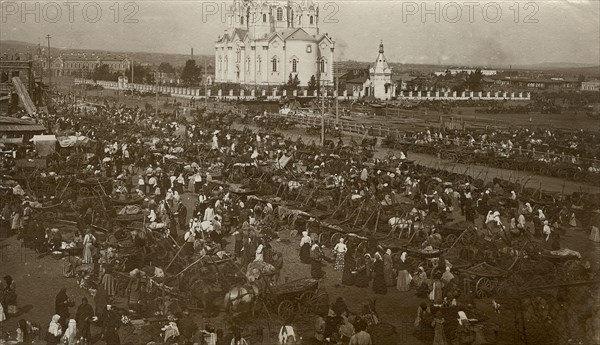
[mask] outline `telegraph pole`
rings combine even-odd
[[[339,74],[336,73],[334,73],[334,78],[337,74],[336,81],[336,127],[338,126],[339,120],[339,95]],[[336,71],[338,71],[339,66],[336,65]]]
[[[155,116],[158,117],[158,73],[156,70],[155,75]]]
[[[207,85],[208,87],[207,78],[207,61],[205,57],[204,60],[204,78],[205,96],[205,110],[207,107],[208,94]]]
[[[52,71],[51,67],[51,63],[50,46],[50,40],[51,36],[52,35],[48,34],[46,36],[48,44],[48,62],[49,80],[49,87],[51,88]]]
[[[325,138],[325,114],[324,95],[325,89],[322,88],[321,91],[321,146],[324,146]]]
[[[132,58],[131,63],[131,83],[134,83],[134,61]]]

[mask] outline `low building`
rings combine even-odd
[[[32,120],[15,118],[13,117],[0,116],[0,143],[14,143],[18,141],[20,143],[26,143],[35,135],[43,134],[47,130],[45,126],[41,124],[39,124]]]
[[[581,83],[581,90],[584,91],[593,91],[597,92],[600,91],[600,80],[593,80],[591,81],[585,81]]]
[[[470,74],[474,73],[478,69],[474,68],[450,68],[443,72],[435,72],[433,73],[437,76],[444,75],[448,73],[452,74],[450,75],[455,75],[463,73]],[[495,70],[481,69],[481,74],[484,76],[493,76],[497,75],[497,71]]]
[[[126,57],[107,55],[69,54],[67,55],[62,55],[51,59],[51,70],[53,76],[68,76],[85,77],[93,73],[94,69],[102,65],[107,65],[110,72],[124,72],[130,69],[130,60]],[[48,60],[42,57],[39,61],[44,71],[47,71]]]

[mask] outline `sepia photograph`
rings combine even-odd
[[[0,344],[110,345],[600,345],[600,0],[75,0],[0,0]]]

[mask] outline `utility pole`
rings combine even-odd
[[[321,91],[321,146],[324,146],[325,142],[325,114],[324,95],[325,89],[322,88]]]
[[[339,74],[335,73],[334,72],[334,77],[336,77],[336,124],[335,122],[336,126],[337,127],[339,123]],[[335,66],[337,71],[339,72],[337,64],[333,66]],[[337,74],[337,78],[336,76]]]
[[[132,58],[131,63],[131,81],[129,82],[134,83],[134,61]]]
[[[158,117],[158,73],[156,70],[155,75],[155,116]]]
[[[204,78],[205,96],[205,109],[207,108],[208,98],[208,94],[207,85],[208,87],[207,78],[207,61],[205,57],[204,59]]]
[[[52,71],[51,67],[51,63],[50,46],[50,40],[51,36],[52,35],[48,34],[46,36],[48,44],[48,62],[49,80],[49,87],[51,88]]]

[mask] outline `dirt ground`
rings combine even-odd
[[[54,299],[60,288],[67,287],[69,293],[78,304],[80,299],[88,293],[77,287],[74,279],[62,277],[62,262],[50,256],[40,257],[29,249],[22,248],[19,241],[14,237],[7,239],[0,239],[0,277],[10,273],[17,283],[19,315],[0,323],[0,331],[14,334],[17,320],[23,318],[40,324],[45,329],[54,311]],[[423,301],[414,295],[414,291],[400,292],[391,287],[386,295],[377,295],[377,308],[382,321],[391,323],[396,327],[399,337],[398,344],[419,345],[424,344],[413,336],[413,323],[418,305]],[[320,286],[328,292],[331,302],[340,296],[344,298],[352,311],[359,312],[361,306],[374,296],[371,288],[365,289],[339,285],[341,274],[334,271],[332,265],[328,265],[325,267],[326,275]],[[280,240],[272,243],[273,248],[284,253],[284,266],[283,277],[290,280],[310,276],[310,267],[299,262],[298,250],[299,237],[292,238],[289,231],[283,230],[280,234]],[[515,172],[476,166],[461,166],[429,156],[409,153],[409,159],[413,159],[422,164],[467,172],[472,175],[485,175],[488,179],[510,175],[522,176]],[[490,317],[489,324],[496,323],[498,330],[496,344],[513,344],[514,322],[508,310],[494,315],[490,299],[477,300],[477,308]],[[600,267],[600,245],[586,239],[588,235],[587,231],[573,231],[564,235],[561,245],[581,252],[594,267]],[[269,322],[258,320],[249,324],[244,333],[252,344],[275,344],[274,335],[281,325],[281,321],[274,319]],[[544,115],[532,115],[533,123],[552,125],[556,123],[561,126],[577,128],[594,128],[583,115],[578,115],[575,121],[565,119],[564,116]],[[532,186],[536,187],[540,182],[544,189],[569,192],[583,190],[590,191],[591,187],[546,177],[533,176]],[[310,318],[299,319],[294,322],[300,336],[306,339],[311,337],[314,320]],[[516,126],[530,123],[520,116],[502,115],[504,120]],[[206,321],[216,326],[225,326],[222,315],[215,318],[202,320],[198,317],[201,328]],[[197,196],[191,193],[186,193],[183,198],[188,210],[192,209]],[[128,105],[148,103],[153,104],[154,97],[140,101],[135,99],[123,100]],[[270,331],[264,336],[251,335],[260,327],[269,327]],[[494,343],[496,337],[491,327],[484,332],[489,342]],[[286,133],[293,136],[301,135],[306,137],[302,129]],[[385,156],[389,150],[380,148],[376,155]],[[425,114],[433,120],[440,115]],[[596,186],[592,191],[597,191],[600,186]],[[163,103],[166,98],[162,98],[159,102]]]

